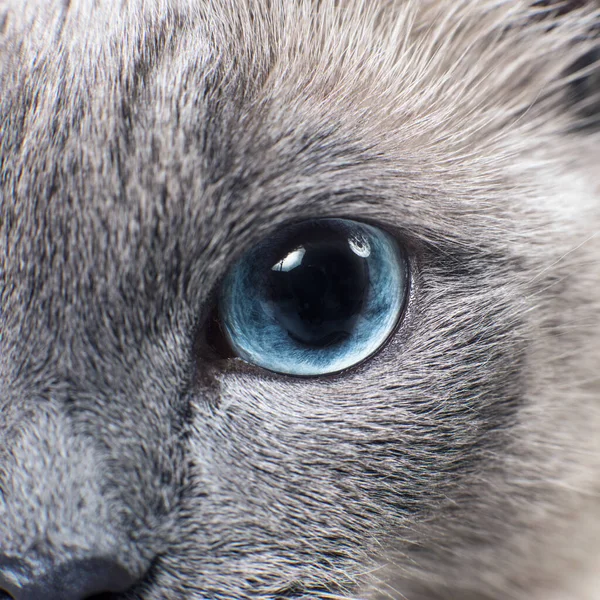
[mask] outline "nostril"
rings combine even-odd
[[[113,593],[125,591],[136,583],[137,579],[116,561],[105,558],[95,558],[73,560],[56,565],[44,562],[40,562],[27,566],[22,562],[0,557],[0,600],[106,600]]]

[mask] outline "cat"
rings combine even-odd
[[[0,13],[0,596],[4,600],[161,599],[598,600],[600,596],[600,70],[598,34],[600,6],[596,1],[422,0],[1,0]],[[396,240],[410,271],[406,305],[395,330],[373,355],[334,373],[302,377],[264,369],[236,353],[224,332],[220,304],[225,276],[249,251],[298,223],[333,218],[371,224]]]

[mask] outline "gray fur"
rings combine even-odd
[[[598,93],[580,84],[599,65],[587,59],[587,71],[574,73],[571,67],[593,50],[600,7],[594,0],[568,3],[565,10],[518,0],[128,0],[4,0],[0,5],[0,553],[34,562],[47,555],[57,564],[74,557],[111,556],[143,580],[123,600],[303,598],[442,600],[597,600],[600,596],[600,133],[588,121]],[[220,280],[235,258],[285,223],[322,216],[341,216],[374,222],[395,233],[411,257],[413,279],[409,311],[397,333],[378,355],[342,375],[299,380],[268,373],[235,359],[213,359],[203,353],[203,334]]]

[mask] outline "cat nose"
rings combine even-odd
[[[0,600],[92,600],[102,594],[124,592],[135,584],[137,579],[117,562],[111,559],[95,557],[68,561],[58,564],[41,561],[31,564],[6,557],[0,556]]]

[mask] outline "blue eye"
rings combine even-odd
[[[328,218],[305,222],[285,228],[250,250],[229,272],[222,287],[220,301],[220,315],[224,330],[231,346],[237,355],[248,362],[272,371],[293,375],[314,376],[340,371],[356,364],[373,354],[387,339],[397,324],[405,301],[408,277],[406,262],[394,238],[376,227],[349,220]]]

